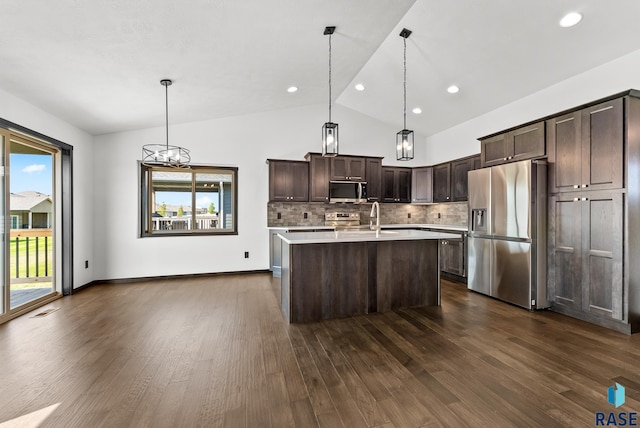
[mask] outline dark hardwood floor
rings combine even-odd
[[[399,311],[300,325],[286,325],[275,297],[279,285],[268,273],[93,286],[0,326],[0,427],[5,420],[17,424],[28,416],[42,420],[42,427],[261,427],[394,427],[442,426],[461,427],[532,426],[549,427],[592,427],[596,411],[640,411],[640,335],[628,336],[550,312],[530,312],[469,291],[461,284],[442,281],[442,307]],[[607,388],[616,382],[626,387],[626,404],[617,409],[607,403]],[[60,308],[46,317],[30,318],[48,308]]]

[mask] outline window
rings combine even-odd
[[[178,169],[161,166],[147,165],[140,163],[140,237],[211,234],[237,234],[237,167],[198,166],[192,166],[188,169]]]

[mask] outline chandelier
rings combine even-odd
[[[189,149],[174,145],[169,145],[168,118],[168,86],[172,85],[172,80],[168,79],[164,79],[159,82],[165,87],[165,118],[166,140],[166,144],[148,144],[143,146],[142,151],[142,163],[147,164],[160,164],[164,166],[180,168],[187,168],[191,159]]]

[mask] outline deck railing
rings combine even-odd
[[[184,216],[182,217],[156,217],[152,218],[152,230],[192,230],[193,228],[191,216]],[[198,230],[214,229],[218,228],[218,216],[214,214],[215,215],[196,215],[195,229]]]
[[[53,242],[51,229],[11,229],[10,234],[10,278],[12,283],[49,282],[52,280],[53,257]]]

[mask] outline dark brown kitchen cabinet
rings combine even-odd
[[[624,124],[623,99],[619,98],[547,120],[547,137],[549,148],[549,193],[573,191],[616,189],[624,187]]]
[[[478,168],[480,156],[473,156],[475,157],[461,159],[451,162],[451,198],[453,202],[468,201],[468,172]]]
[[[329,188],[330,166],[330,158],[324,157],[320,154],[312,153],[308,153],[305,157],[309,163],[309,201],[314,202],[329,202]]]
[[[382,201],[382,158],[366,158],[366,171],[367,193],[367,201]]]
[[[402,202],[406,203],[410,202],[411,186],[411,168],[399,167],[382,167],[383,197],[382,202]]]
[[[545,122],[541,121],[514,130],[486,138],[481,138],[481,158],[482,166],[485,167],[528,159],[543,157],[546,155],[545,136]]]
[[[366,174],[365,157],[341,156],[338,156],[331,158],[331,162],[330,179],[334,181],[365,181]]]
[[[451,202],[451,163],[446,163],[444,164],[440,164],[433,167],[433,202]]]
[[[269,201],[273,202],[277,201],[292,202],[307,202],[309,199],[309,163],[305,161],[300,161],[278,160],[268,159],[269,169]]]
[[[433,167],[419,167],[412,169],[412,177],[411,190],[412,194],[411,201],[413,203],[429,203],[433,202]]]
[[[624,319],[623,243],[623,191],[597,191],[557,194],[550,199],[549,233],[549,264],[548,275],[549,295],[554,309],[572,315],[580,312],[588,320],[607,319],[620,321]]]
[[[472,158],[472,170],[476,170],[482,168],[482,164],[481,155],[477,155]]]
[[[466,275],[465,270],[465,250],[464,239],[454,239],[440,240],[440,270],[444,272],[463,277]]]
[[[480,168],[480,155],[473,156],[454,160],[453,161],[433,166],[433,202],[459,202],[468,200],[468,171]]]

